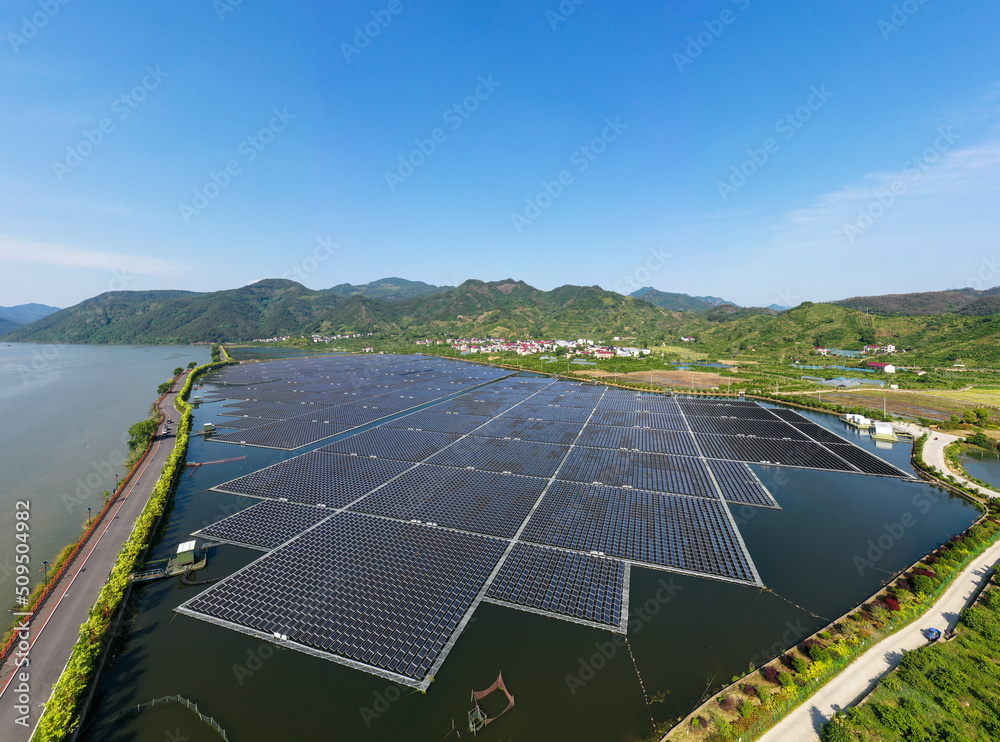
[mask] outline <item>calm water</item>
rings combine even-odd
[[[518,706],[477,738],[485,740],[626,742],[651,734],[650,714],[658,722],[686,714],[707,688],[721,686],[753,660],[756,665],[825,624],[771,593],[721,582],[632,568],[629,642],[647,690],[657,699],[647,708],[628,649],[616,645],[610,633],[491,605],[481,605],[426,695],[392,687],[386,681],[173,613],[174,607],[203,589],[166,581],[141,588],[135,603],[130,634],[106,674],[83,736],[87,741],[214,740],[218,737],[182,707],[160,706],[137,715],[119,716],[132,705],[177,692],[198,702],[202,712],[215,717],[235,742],[295,739],[442,741],[456,721],[464,736],[470,689],[487,687],[501,669]],[[767,467],[755,469],[783,508],[780,512],[738,506],[732,509],[764,582],[777,593],[819,615],[834,619],[876,590],[890,576],[971,523],[978,512],[964,501],[927,485],[883,478]],[[202,467],[183,479],[157,557],[164,557],[193,530],[253,504],[252,500],[208,491],[209,487],[291,456],[287,453],[194,440],[189,459],[202,462],[246,455],[247,460]],[[831,417],[804,414],[908,470],[909,445],[898,444],[883,450]],[[227,546],[213,552],[202,578],[229,574],[260,553]],[[195,425],[218,418],[216,402],[199,408]],[[905,513],[913,513],[915,526],[894,529]]]
[[[103,505],[103,490],[114,490],[115,474],[125,473],[119,464],[127,453],[127,427],[148,415],[158,384],[168,379],[176,366],[186,366],[189,361],[208,362],[209,352],[206,346],[103,346],[0,343],[0,450],[4,459],[0,481],[0,546],[0,573],[0,605],[6,607],[13,602],[13,555],[14,503],[18,500],[31,500],[30,537],[33,574],[40,579],[43,559],[51,560],[62,547],[78,537],[89,506],[99,510]]]
[[[995,453],[984,451],[969,451],[964,454],[962,461],[964,467],[969,474],[996,487],[1000,487],[1000,457]]]

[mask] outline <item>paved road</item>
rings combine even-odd
[[[953,442],[964,439],[963,437],[932,430],[913,424],[894,423],[894,427],[904,429],[911,433],[915,438],[926,433],[930,433],[924,446],[923,455],[925,462],[929,465],[937,468],[943,472],[952,474],[958,481],[974,489],[984,496],[990,498],[1000,496],[998,492],[980,486],[966,479],[958,473],[951,470],[947,465],[944,453],[944,449]]]
[[[30,649],[29,654],[27,693],[22,688],[24,668],[16,669],[16,658],[13,654],[0,668],[0,741],[17,742],[29,740],[51,691],[67,662],[82,625],[105,584],[121,548],[148,499],[173,446],[180,414],[173,404],[188,372],[184,373],[159,405],[166,417],[141,468],[119,496],[53,589],[42,608],[32,617],[29,630]],[[27,708],[18,708],[27,695]],[[38,562],[45,555],[33,555],[33,561]]]
[[[961,612],[978,589],[988,580],[991,568],[1000,558],[1000,543],[997,543],[970,564],[923,617],[868,650],[826,685],[761,738],[759,742],[814,742],[820,739],[818,732],[822,724],[834,715],[835,710],[849,707],[867,695],[887,672],[898,665],[904,650],[911,650],[928,643],[920,632],[929,627],[938,628],[942,633],[955,627]]]

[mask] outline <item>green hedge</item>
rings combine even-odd
[[[190,373],[176,401],[176,406],[182,413],[174,446],[149,499],[138,519],[128,540],[124,543],[109,577],[81,630],[66,667],[55,686],[31,742],[59,742],[68,738],[80,723],[81,704],[89,684],[94,678],[95,667],[103,647],[103,640],[130,586],[129,576],[133,573],[156,532],[157,525],[167,503],[175,482],[183,468],[192,420],[192,407],[187,401],[194,379],[201,374],[227,364],[220,362],[200,366]]]

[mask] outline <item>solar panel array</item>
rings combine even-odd
[[[426,688],[480,599],[616,631],[625,631],[630,566],[637,565],[753,585],[762,584],[726,502],[777,509],[777,503],[747,463],[767,463],[905,477],[904,473],[841,438],[824,439],[804,417],[742,401],[672,398],[534,377],[506,377],[216,487],[220,491],[260,498],[265,501],[199,532],[203,536],[274,551],[180,607],[181,612],[257,635],[415,687]],[[348,357],[332,362],[280,363],[270,375],[264,363],[224,369],[225,392],[234,424],[260,423],[222,436],[268,440],[268,425],[356,425],[479,385],[501,373],[481,366],[412,357]]]
[[[465,363],[461,369],[448,360],[418,356],[371,356],[331,355],[225,367],[212,380],[220,387],[204,395],[206,401],[228,401],[222,408],[220,426],[237,428],[238,432],[221,433],[210,438],[217,442],[292,450],[509,375],[508,371]],[[479,407],[490,414],[489,408]]]

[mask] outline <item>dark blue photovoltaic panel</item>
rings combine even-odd
[[[499,417],[487,423],[472,434],[476,436],[502,438],[516,438],[542,442],[564,444],[572,444],[582,428],[582,424],[517,418]]]
[[[201,529],[193,534],[207,539],[218,540],[269,550],[282,544],[323,520],[331,516],[333,511],[315,506],[265,500],[218,522]]]
[[[833,455],[829,450],[818,444],[810,441],[789,441],[760,438],[695,434],[696,441],[706,457],[758,463],[768,463],[796,467],[812,468],[839,471],[855,471],[847,463]]]
[[[214,423],[217,428],[230,428],[243,430],[258,427],[269,422],[259,418],[244,418],[221,418]]]
[[[756,584],[750,560],[722,501],[557,481],[549,490],[528,523],[521,540],[584,551],[600,551],[612,556]]]
[[[853,444],[846,443],[828,445],[829,450],[845,459],[865,473],[869,474],[894,477],[904,476],[908,478],[912,476],[863,449]]]
[[[414,519],[469,531],[509,538],[513,536],[542,492],[546,482],[539,478],[427,465],[420,465],[353,505],[352,510],[408,520]]]
[[[340,513],[186,602],[179,609],[192,615],[211,617],[267,634],[280,633],[293,642],[416,680],[424,678],[469,609],[507,546],[503,540],[350,513]]]
[[[626,486],[659,492],[666,492],[718,499],[718,495],[702,460],[698,458],[608,449],[590,449],[577,447],[572,450],[558,474],[558,479],[589,483],[599,483],[611,486]]]
[[[219,442],[292,450],[333,436],[350,428],[350,426],[338,424],[330,424],[294,421],[273,421],[257,427],[231,433],[213,435],[209,440]]]
[[[848,442],[845,438],[841,437],[821,426],[808,420],[800,423],[793,423],[793,426],[802,433],[812,439],[822,444],[842,444]]]
[[[698,433],[724,435],[742,435],[778,439],[789,438],[797,440],[806,440],[806,436],[794,427],[779,420],[764,420],[740,418],[714,417],[699,417],[693,416],[688,418],[688,422],[694,432]]]
[[[431,458],[426,462],[443,466],[470,467],[477,469],[526,475],[546,478],[551,477],[556,470],[569,448],[565,446],[528,441],[507,440],[493,438],[469,437],[463,439]]]
[[[674,399],[657,395],[643,394],[637,394],[610,390],[601,399],[596,409],[614,411],[639,411],[672,414],[680,414],[681,410]]]
[[[678,404],[685,415],[689,417],[694,416],[720,417],[722,416],[747,419],[773,420],[774,418],[767,409],[755,403],[742,402],[727,400],[693,399],[683,398],[678,400]]]
[[[318,449],[323,452],[369,456],[415,462],[424,460],[459,438],[458,434],[424,431],[413,431],[391,428],[378,427],[349,437]]]
[[[589,447],[618,449],[623,448],[658,453],[697,456],[693,438],[689,432],[659,430],[648,428],[628,428],[588,424],[578,440],[577,445]]]
[[[388,421],[382,425],[387,428],[410,429],[462,434],[471,432],[491,419],[486,416],[476,416],[454,413],[449,414],[432,412],[425,410]]]
[[[513,407],[504,413],[505,417],[529,418],[556,421],[584,423],[593,411],[589,408],[556,406],[552,405],[534,405],[526,402]]]
[[[407,462],[354,456],[342,456],[328,453],[310,452],[217,486],[215,490],[265,499],[286,499],[292,502],[312,504],[322,503],[334,507],[342,507],[413,466]]]
[[[596,409],[590,419],[588,424],[609,426],[632,427],[646,427],[665,430],[687,431],[688,428],[683,417],[679,414],[648,413],[632,411],[625,411]]]
[[[625,564],[616,559],[542,547],[531,544],[517,543],[487,592],[487,597],[515,604],[608,625],[617,629],[622,621]]]
[[[709,467],[713,472],[722,492],[723,497],[726,501],[731,502],[778,509],[778,505],[747,464],[739,462],[713,460],[708,462]]]

